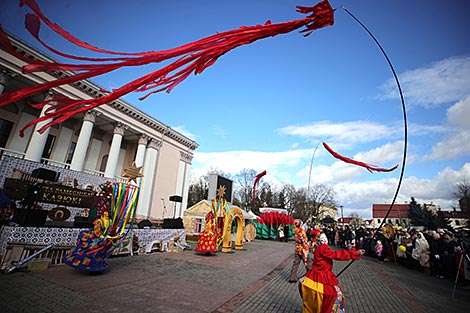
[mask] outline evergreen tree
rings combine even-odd
[[[438,226],[437,215],[430,210],[423,206],[417,203],[413,196],[410,203],[410,213],[411,225],[416,226],[423,226],[429,229],[436,229]]]
[[[425,213],[421,205],[417,203],[414,197],[411,197],[411,201],[409,205],[410,209],[410,213],[411,225],[418,226],[425,225],[427,224],[425,218]]]
[[[453,229],[451,225],[451,222],[449,218],[446,218],[440,215],[439,214],[436,218],[436,228],[441,228],[451,230]]]

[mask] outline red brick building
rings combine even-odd
[[[387,218],[386,223],[393,225],[402,225],[402,226],[410,224],[410,220],[409,216],[410,212],[410,208],[409,204],[399,204],[395,203],[392,208]],[[378,225],[382,222],[390,208],[390,204],[372,204],[372,225]]]

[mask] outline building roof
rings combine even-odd
[[[337,224],[342,224],[344,222],[345,224],[349,224],[352,220],[354,218],[350,217],[343,217],[345,218],[339,217],[337,221],[339,223]]]
[[[454,211],[439,211],[437,212],[438,216],[440,216],[445,218],[456,219],[470,219],[470,212]]]
[[[409,204],[394,204],[392,209],[389,214],[388,218],[408,218],[410,209]],[[384,218],[390,208],[390,204],[373,204],[372,207],[372,217],[375,218]]]
[[[198,148],[199,144],[174,129],[151,116],[121,98],[119,98],[105,105],[100,106],[94,109],[98,112],[106,111],[106,107],[112,108],[124,114],[132,120],[139,121],[133,126],[142,133],[150,133],[145,130],[151,129],[158,133],[164,134],[167,137],[193,150]],[[57,62],[54,59],[10,33],[7,33],[8,36],[14,49],[29,58],[51,62]],[[92,98],[101,97],[105,89],[90,80],[83,80],[69,85]],[[75,72],[59,70],[48,74],[57,79],[67,77]],[[7,67],[7,69],[15,73],[20,70],[13,67]],[[28,77],[34,76],[30,74]]]

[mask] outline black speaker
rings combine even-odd
[[[94,219],[92,217],[88,216],[89,217],[76,216],[74,219],[73,227],[76,228],[92,228]]]
[[[33,176],[32,177],[49,181],[53,182],[57,182],[59,178],[60,174],[60,173],[55,171],[43,168],[40,168],[33,170],[31,174]]]
[[[164,229],[180,229],[184,228],[183,222],[181,218],[178,218],[174,219],[164,219],[162,227]]]
[[[170,201],[177,202],[181,203],[182,201],[182,196],[174,195],[172,196],[170,196],[169,199]]]
[[[145,220],[143,220],[138,223],[138,228],[142,229],[143,228],[147,227],[151,227],[153,224],[147,219]]]
[[[45,226],[45,222],[47,217],[48,211],[46,210],[24,209],[16,208],[14,212],[11,222],[18,224],[21,226],[32,227],[41,227]]]

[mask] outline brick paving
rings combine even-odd
[[[64,266],[54,266],[45,271],[34,272],[22,270],[9,274],[0,274],[0,312],[131,312],[196,313],[211,312],[215,313],[276,312],[301,312],[302,306],[297,284],[288,283],[293,251],[293,242],[285,243],[271,241],[256,240],[245,244],[245,250],[207,256],[196,254],[193,250],[176,253],[155,253],[144,255],[110,258],[110,271],[96,276]],[[454,283],[449,279],[438,279],[393,263],[379,263],[374,259],[365,257],[350,266],[339,278],[345,293],[347,312],[366,313],[371,312],[432,312],[453,312],[468,311],[470,303],[470,291],[462,289],[459,284],[454,299],[451,298]],[[349,262],[335,262],[334,272],[338,273]],[[304,269],[300,265],[298,274],[302,276]]]

